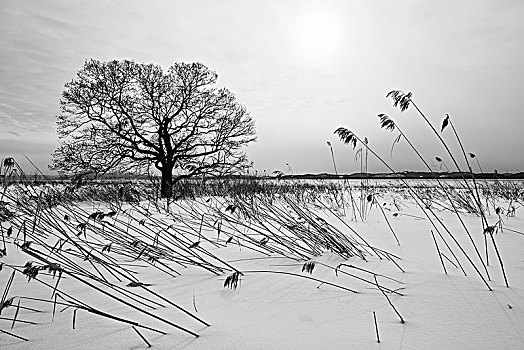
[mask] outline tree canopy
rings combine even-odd
[[[60,101],[61,113],[57,117],[57,128],[60,144],[53,154],[53,164],[51,168],[65,174],[121,172],[144,172],[153,166],[162,173],[161,190],[162,196],[170,196],[173,181],[197,175],[228,174],[239,170],[248,163],[242,146],[256,140],[254,121],[247,110],[227,88],[216,88],[217,74],[201,63],[175,63],[165,73],[160,66],[153,64],[142,64],[127,60],[102,62],[93,59],[86,61],[72,81],[66,84]],[[177,173],[173,180],[175,168]]]

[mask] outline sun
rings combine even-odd
[[[308,60],[324,63],[335,56],[339,51],[342,44],[341,35],[341,24],[335,14],[324,10],[316,9],[303,13],[298,19],[295,29],[295,33],[298,49],[301,55]]]

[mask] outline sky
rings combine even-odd
[[[457,130],[466,151],[476,155],[484,171],[524,171],[524,115],[524,100],[520,94],[524,91],[524,2],[507,0],[445,1],[406,0],[388,1],[262,1],[242,0],[148,1],[126,0],[114,1],[2,0],[0,7],[0,157],[12,156],[31,172],[25,154],[45,173],[57,141],[55,122],[64,85],[73,78],[86,59],[109,60],[131,59],[139,62],[160,64],[165,70],[175,62],[201,62],[219,74],[218,86],[228,87],[256,120],[258,141],[246,149],[257,171],[305,173],[335,172],[328,143],[332,143],[338,173],[360,171],[360,162],[355,160],[355,151],[340,142],[332,132],[339,127],[346,127],[362,138],[367,137],[371,148],[398,171],[425,169],[404,140],[390,149],[397,134],[379,128],[377,113],[387,113],[428,161],[438,167],[437,155],[451,171],[453,165],[436,137],[412,107],[401,114],[385,96],[392,89],[413,92],[413,100],[437,128],[447,112]],[[455,153],[459,150],[453,134],[447,128],[442,135]],[[368,170],[378,172],[386,169],[370,155]]]

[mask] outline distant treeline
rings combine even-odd
[[[429,172],[403,171],[396,174],[388,173],[363,173],[341,174],[338,175],[325,173],[317,174],[289,175],[284,175],[280,178],[307,179],[392,179],[396,178],[411,179],[432,179],[436,176],[441,179],[459,179],[466,178],[470,179],[474,177],[476,179],[524,179],[524,172],[510,173],[500,173],[496,172],[486,173],[477,173],[441,172],[437,172],[433,173]]]
[[[493,180],[497,179],[504,180],[502,179],[524,180],[524,172],[508,173],[500,173],[496,172],[482,173],[436,172],[435,173],[410,171],[404,171],[396,174],[388,173],[368,173],[336,174],[325,173],[315,174],[281,174],[274,176],[236,175],[232,175],[221,177],[212,177],[206,178],[206,180],[219,179],[250,179],[254,180],[273,179],[281,179],[279,180],[290,179],[328,180],[343,179],[393,179],[397,178],[410,179],[433,179],[435,175],[441,179],[462,179],[463,177],[469,179],[473,178],[478,179],[489,179]],[[97,176],[91,174],[82,175],[87,180],[146,180],[151,178],[145,175],[127,174],[109,174]],[[70,176],[48,175],[33,174],[24,176],[26,180],[32,180],[60,182],[78,178],[78,176]],[[203,177],[199,177],[188,180],[191,181],[200,181]],[[0,175],[1,180],[4,175]]]

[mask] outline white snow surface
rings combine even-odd
[[[164,335],[137,328],[154,349],[467,349],[524,349],[524,236],[516,231],[524,232],[524,208],[517,209],[515,217],[504,217],[504,227],[512,229],[499,232],[494,236],[506,270],[509,288],[505,286],[499,263],[492,245],[488,240],[489,256],[490,291],[450,239],[446,238],[459,258],[467,274],[443,259],[448,273],[444,274],[431,234],[432,227],[426,219],[421,220],[407,215],[391,216],[392,211],[386,212],[401,244],[397,245],[379,210],[373,207],[367,220],[356,222],[347,217],[342,218],[372,245],[399,256],[403,272],[389,260],[370,255],[366,261],[358,257],[345,260],[328,250],[311,260],[334,267],[342,263],[377,273],[378,283],[403,295],[387,294],[405,322],[401,321],[382,293],[376,286],[346,275],[342,271],[373,281],[372,275],[363,271],[342,266],[337,274],[329,268],[317,263],[311,275],[302,271],[303,261],[296,261],[274,254],[267,257],[234,244],[219,249],[204,241],[202,245],[240,271],[264,270],[289,272],[330,282],[352,289],[355,293],[295,276],[261,272],[245,272],[236,291],[223,286],[228,273],[215,275],[201,268],[172,266],[182,275],[174,277],[142,262],[120,259],[120,265],[129,264],[141,282],[151,284],[150,289],[184,308],[210,324],[206,326],[140,289],[126,287],[126,282],[120,283],[122,287],[150,298],[165,306],[149,309],[151,313],[197,333],[197,338],[121,304],[66,276],[60,282],[60,288],[76,298],[105,312],[165,331]],[[80,310],[75,314],[75,330],[73,326],[74,309],[57,306],[53,318],[53,304],[23,299],[20,305],[36,308],[39,312],[20,308],[16,319],[37,323],[27,324],[16,322],[11,330],[16,305],[3,310],[0,321],[0,329],[29,339],[25,341],[0,333],[0,349],[143,349],[149,347],[129,325]],[[7,296],[31,296],[52,301],[50,289],[17,273]],[[479,266],[479,261],[465,232],[454,213],[442,211],[437,213]],[[483,235],[480,219],[475,214],[461,214],[484,256]],[[12,244],[8,244],[7,256],[0,258],[0,263],[23,265],[32,258]],[[5,266],[0,273],[0,293],[4,290],[12,271]],[[403,213],[421,216],[420,211],[411,203],[405,200]],[[327,220],[348,235],[350,231],[337,219],[327,216]],[[56,279],[42,274],[41,279],[54,286]],[[373,313],[376,313],[380,342],[377,342]],[[450,253],[439,239],[440,250],[451,259]],[[206,230],[204,234],[214,239],[217,233]],[[492,212],[489,221],[493,224],[498,218]],[[85,204],[86,210],[92,210],[92,204]]]

